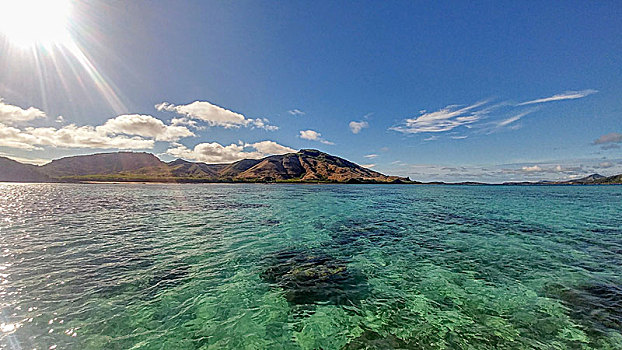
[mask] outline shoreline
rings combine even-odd
[[[98,184],[123,184],[140,185],[151,184],[155,185],[172,184],[184,185],[201,184],[249,184],[272,185],[404,185],[427,186],[497,186],[520,187],[560,186],[618,186],[622,184],[618,183],[517,183],[453,183],[431,182],[394,183],[390,182],[286,182],[263,182],[229,181],[100,181],[86,180],[84,181],[41,181],[37,182],[29,181],[0,181],[0,184],[85,184],[89,185]]]

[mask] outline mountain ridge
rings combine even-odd
[[[139,152],[110,152],[60,158],[41,166],[28,165],[2,157],[4,166],[0,167],[0,181],[27,182],[102,182],[106,181],[123,182],[266,182],[337,183],[409,183],[411,179],[394,176],[388,176],[363,167],[342,158],[316,150],[304,149],[298,152],[270,156],[259,159],[243,159],[229,164],[210,164],[179,159],[169,162],[164,162],[151,153]],[[26,181],[23,180],[25,174],[35,174]]]
[[[284,182],[289,183],[390,183],[444,185],[504,185],[521,186],[622,184],[622,174],[607,177],[599,174],[592,174],[585,177],[566,181],[506,182],[499,184],[492,184],[477,182],[462,182],[454,183],[413,181],[407,177],[389,176],[361,166],[348,160],[313,149],[302,149],[298,152],[269,156],[259,159],[244,159],[231,163],[210,164],[201,162],[193,162],[182,159],[164,162],[151,153],[141,152],[114,152],[75,156],[60,158],[41,166],[26,164],[4,157],[0,157],[0,182],[138,182],[191,183],[195,182],[258,183]]]

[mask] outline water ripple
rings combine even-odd
[[[518,187],[323,185],[144,185],[0,184],[0,349],[50,348],[119,349],[251,349],[411,349],[622,348],[622,206],[622,187]]]

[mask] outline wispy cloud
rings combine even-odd
[[[613,143],[622,143],[622,134],[614,132],[613,132],[601,136],[593,142],[595,145]]]
[[[368,159],[373,159],[378,157],[378,155],[376,154],[370,154],[363,156]]]
[[[399,124],[388,129],[406,134],[429,133],[441,133],[450,131],[460,127],[467,129],[472,129],[479,133],[492,133],[502,130],[517,129],[521,126],[515,122],[539,109],[535,106],[529,108],[524,106],[534,105],[547,102],[582,98],[598,91],[590,89],[579,91],[569,91],[549,97],[518,103],[505,101],[491,105],[488,100],[482,101],[469,105],[449,105],[437,111],[429,112],[425,109],[419,111],[419,116],[404,120]],[[423,141],[437,140],[436,136],[430,136]],[[465,138],[462,136],[449,136],[454,139],[459,138]]]
[[[304,130],[299,132],[299,137],[303,139],[320,142],[324,144],[330,145],[334,145],[334,143],[330,141],[326,140],[321,137],[321,133],[317,132],[313,130]]]
[[[349,123],[349,127],[352,133],[357,134],[364,128],[368,128],[369,126],[368,122],[364,121],[352,121]]]
[[[496,123],[496,127],[498,128],[500,127],[504,127],[513,123],[519,120],[525,116],[536,111],[536,109],[532,109],[530,110],[524,111],[508,118],[503,120]]]
[[[288,111],[289,114],[295,116],[301,116],[306,114],[306,113],[298,109],[293,109]]]
[[[464,107],[460,107],[455,105],[451,105],[434,112],[424,112],[419,116],[415,118],[404,119],[403,124],[389,128],[392,130],[408,134],[428,132],[442,132],[451,130],[457,127],[474,123],[484,117],[490,110],[480,108],[488,102],[486,101],[481,101],[472,105]]]
[[[597,90],[591,89],[576,91],[567,91],[563,93],[554,95],[549,97],[532,100],[520,103],[517,105],[520,106],[529,105],[555,101],[575,99],[582,98],[587,96],[598,92]]]
[[[600,145],[601,150],[606,150],[619,149],[621,148],[620,144],[622,144],[622,134],[614,132],[612,132],[601,136],[597,139],[593,141],[593,145]]]
[[[253,127],[260,128],[271,131],[277,130],[278,126],[269,125],[269,120],[265,118],[247,118],[242,114],[229,110],[206,101],[195,101],[186,105],[176,105],[165,102],[160,103],[154,106],[159,111],[169,111],[174,112],[187,118],[199,120],[206,122],[211,126],[218,126],[226,128]]]

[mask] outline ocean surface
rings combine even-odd
[[[142,184],[0,184],[0,349],[516,349],[622,349],[622,186],[550,186],[528,187],[486,186],[193,184],[174,185]]]

